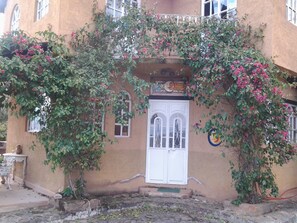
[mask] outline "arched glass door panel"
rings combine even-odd
[[[167,123],[166,122],[166,118],[164,114],[160,113],[156,113],[152,115],[150,122],[150,147],[153,148],[166,148],[166,131],[167,133],[166,127]]]
[[[170,117],[169,126],[169,148],[172,149],[184,149],[186,144],[186,124],[185,117],[181,114],[174,114]]]

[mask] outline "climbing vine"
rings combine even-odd
[[[194,124],[194,129],[205,133],[214,127],[226,147],[237,151],[238,159],[235,163],[231,162],[231,172],[235,187],[238,193],[237,203],[243,202],[258,203],[268,194],[276,196],[278,192],[274,174],[271,169],[274,164],[283,165],[293,158],[295,150],[288,141],[287,133],[289,112],[282,98],[282,84],[279,80],[284,74],[268,59],[263,56],[256,46],[262,38],[261,28],[255,31],[242,21],[211,19],[177,21],[174,17],[163,17],[151,11],[127,8],[127,14],[116,20],[94,10],[94,19],[92,23],[71,34],[71,50],[68,49],[63,38],[50,31],[39,32],[37,37],[31,37],[23,32],[6,33],[0,40],[0,53],[1,80],[0,94],[11,98],[6,105],[19,115],[25,115],[29,117],[44,116],[40,120],[45,127],[36,135],[47,151],[47,163],[51,163],[53,168],[62,167],[67,174],[79,169],[81,185],[83,185],[83,171],[100,168],[99,161],[108,137],[102,126],[104,115],[110,112],[117,116],[117,111],[126,107],[122,91],[128,89],[132,92],[134,108],[127,118],[133,117],[136,112],[144,112],[148,105],[148,99],[145,93],[148,85],[134,69],[148,58],[153,58],[162,63],[165,57],[174,54],[180,57],[182,62],[191,69],[192,74],[187,90],[188,96],[194,98],[198,106],[203,106],[209,109],[206,120],[199,116],[203,121]],[[125,122],[127,117],[120,121]]]

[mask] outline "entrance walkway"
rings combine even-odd
[[[129,222],[140,223],[146,222],[169,223],[228,223],[297,223],[297,200],[290,200],[279,203],[274,211],[265,215],[254,217],[247,216],[224,209],[222,203],[213,201],[195,194],[191,198],[185,199],[165,197],[150,197],[142,196],[138,193],[132,194],[125,194],[110,196],[102,196],[97,198],[101,201],[101,206],[97,212],[92,211],[85,213],[66,213],[55,209],[52,205],[48,205],[48,198],[39,195],[30,190],[13,185],[13,190],[9,191],[2,185],[0,185],[0,223],[25,223],[40,222],[61,223],[65,222],[96,223],[100,222],[119,223]],[[24,209],[33,206],[36,208]]]
[[[5,185],[4,185],[0,183],[0,213],[6,212],[9,211],[18,210],[24,208],[35,207],[44,206],[49,204],[49,200],[47,197],[43,196],[40,195],[31,190],[27,189],[24,188],[15,183],[11,183],[12,190],[8,190]]]

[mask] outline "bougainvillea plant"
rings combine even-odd
[[[12,97],[7,106],[19,114],[33,117],[46,110],[45,120],[46,128],[36,135],[47,151],[47,163],[51,163],[54,168],[58,166],[64,168],[66,173],[79,170],[83,184],[83,171],[99,168],[99,162],[107,137],[102,127],[102,121],[105,114],[110,111],[117,115],[117,111],[127,105],[123,99],[122,90],[130,89],[133,99],[134,109],[128,117],[132,117],[135,111],[144,112],[148,105],[148,99],[145,93],[148,85],[135,71],[137,64],[145,62],[146,58],[155,58],[162,63],[164,57],[173,54],[178,55],[183,63],[191,69],[192,75],[188,88],[188,96],[193,97],[199,106],[204,106],[209,109],[204,125],[194,124],[196,130],[206,133],[212,128],[217,129],[216,133],[220,135],[224,146],[236,151],[238,160],[231,162],[231,173],[238,196],[237,203],[244,202],[255,203],[260,202],[268,194],[276,196],[278,191],[274,175],[271,169],[274,164],[283,165],[293,158],[296,152],[287,140],[288,118],[289,113],[282,98],[282,85],[278,78],[284,75],[270,60],[265,58],[255,46],[261,39],[261,32],[253,30],[241,21],[237,20],[202,19],[198,21],[189,19],[177,22],[175,17],[164,17],[148,10],[127,8],[127,14],[116,20],[94,10],[94,22],[71,34],[71,51],[68,50],[63,39],[50,31],[40,32],[38,37],[30,37],[22,32],[6,34],[0,39],[0,49],[2,56],[0,60],[1,74],[0,79],[1,83],[0,94]],[[44,41],[46,45],[39,44]]]

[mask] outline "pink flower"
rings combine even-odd
[[[45,56],[45,58],[49,63],[52,62],[51,57],[49,56]]]
[[[255,90],[254,89],[253,94],[257,102],[262,103],[266,101],[267,97],[267,95],[265,94],[261,94],[261,92],[258,88],[257,90]]]
[[[249,78],[246,74],[242,76],[238,76],[237,80],[236,84],[237,83],[238,88],[242,89],[246,88],[246,87],[250,82]],[[235,74],[236,76],[236,73]]]
[[[277,87],[274,87],[272,90],[272,92],[273,94],[282,96],[283,92]]]
[[[127,59],[128,58],[128,54],[126,53],[124,53],[123,56],[124,59]]]
[[[268,79],[269,77],[266,72],[262,72],[261,75],[264,79]]]
[[[147,52],[147,48],[142,48],[142,53],[146,54]]]

